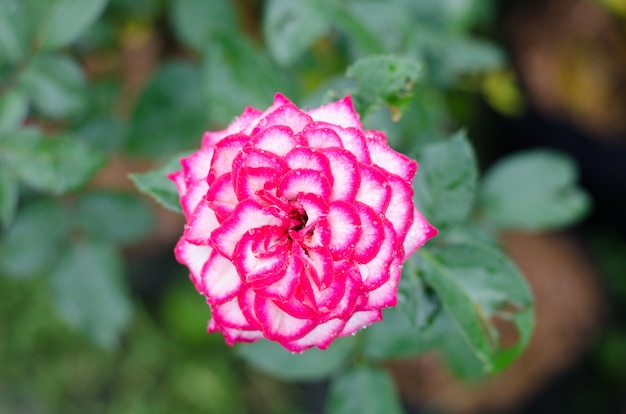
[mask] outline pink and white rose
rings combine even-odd
[[[394,306],[403,262],[437,232],[414,207],[411,183],[418,167],[415,161],[391,149],[383,132],[363,129],[349,97],[305,112],[278,93],[273,104],[263,112],[249,107],[223,131],[205,133],[200,150],[181,160],[182,169],[170,175],[177,187],[187,224],[175,251],[178,261],[187,266],[196,289],[205,296],[212,311],[208,332],[222,332],[228,344],[253,341],[264,338],[278,342],[291,351],[297,352],[315,346],[324,349],[337,337],[352,334],[359,329],[382,319],[382,308]]]

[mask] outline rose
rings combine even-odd
[[[183,235],[175,248],[177,260],[188,267],[195,287],[205,297],[212,311],[208,332],[221,331],[228,344],[253,341],[265,337],[295,352],[314,346],[324,349],[337,337],[354,333],[359,329],[382,319],[381,309],[394,305],[403,261],[437,232],[413,206],[411,183],[417,168],[416,162],[390,148],[383,132],[364,130],[349,98],[304,112],[278,93],[274,102],[264,113],[249,107],[223,131],[205,133],[200,150],[181,160],[182,169],[170,175],[180,194],[180,202],[187,221]]]

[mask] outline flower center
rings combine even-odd
[[[295,206],[291,206],[293,207],[288,216],[290,223],[289,229],[294,231],[298,231],[304,228],[308,221],[308,217],[305,210]]]

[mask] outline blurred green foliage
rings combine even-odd
[[[263,370],[284,379],[317,380],[332,376],[328,412],[400,412],[397,394],[388,375],[375,364],[381,360],[439,349],[456,373],[470,379],[502,370],[524,349],[532,330],[532,298],[520,272],[498,246],[495,230],[506,228],[546,229],[569,225],[584,215],[589,201],[575,185],[575,171],[563,155],[536,153],[502,161],[481,182],[473,148],[447,106],[449,93],[459,86],[479,94],[489,76],[507,69],[503,51],[496,44],[473,34],[489,27],[495,8],[492,0],[328,0],[247,2],[188,0],[25,0],[0,0],[0,222],[3,226],[0,253],[0,411],[81,413],[240,412],[268,413],[299,412],[288,384],[275,382],[240,362],[242,358]],[[417,158],[421,166],[415,186],[417,204],[441,231],[441,236],[406,264],[397,308],[385,310],[385,320],[353,338],[340,339],[326,351],[312,350],[297,356],[266,342],[239,346],[235,356],[218,337],[203,334],[209,311],[190,285],[167,282],[152,306],[135,284],[157,285],[162,280],[185,280],[184,271],[150,268],[134,281],[130,269],[149,248],[170,256],[176,234],[158,240],[163,212],[123,184],[93,180],[113,171],[118,159],[134,166],[131,177],[140,191],[154,196],[164,207],[180,212],[174,187],[164,176],[176,168],[181,153],[197,146],[204,130],[223,127],[246,106],[264,108],[279,91],[299,104],[314,106],[351,92],[366,127],[385,130],[395,148]],[[493,317],[506,319],[516,326],[520,339],[514,347],[502,347]],[[133,55],[145,53],[144,68],[128,63]],[[533,173],[554,178],[537,186]],[[524,189],[524,204],[510,191]]]

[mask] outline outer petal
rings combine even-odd
[[[300,319],[290,315],[277,306],[272,300],[257,296],[254,305],[256,314],[258,318],[265,336],[269,339],[277,341],[282,343],[294,340],[302,337],[312,330],[315,326],[315,321],[308,319]]]
[[[210,239],[211,233],[214,229],[218,227],[219,223],[216,217],[214,210],[210,208],[209,204],[206,200],[202,200],[190,218],[188,223],[185,227],[184,238],[195,244],[208,244]]]
[[[290,102],[280,106],[273,111],[262,118],[259,122],[256,129],[253,132],[276,125],[285,126],[289,127],[292,131],[299,132],[308,124],[312,122],[312,118],[308,115],[300,110]]]
[[[212,304],[219,304],[232,299],[239,293],[242,285],[242,280],[232,262],[224,257],[218,251],[214,250],[204,266],[202,272],[202,283],[208,302]]]
[[[212,247],[204,245],[198,245],[190,243],[183,237],[181,237],[178,242],[174,250],[176,259],[182,264],[188,267],[190,271],[190,277],[196,288],[199,292],[204,293],[204,286],[202,283],[202,270],[205,264],[208,260],[213,251]]]
[[[249,134],[252,130],[252,126],[256,124],[263,112],[251,107],[247,107],[242,114],[231,123],[226,129],[215,132],[206,132],[203,138],[202,144],[203,148],[210,148],[223,139],[228,136],[239,133]]]
[[[389,175],[388,182],[391,189],[391,197],[389,205],[384,215],[392,224],[399,240],[403,241],[414,219],[413,216],[414,208],[412,199],[413,195],[412,187],[405,181],[398,177],[393,175]]]
[[[397,293],[399,280],[400,280],[402,271],[401,258],[396,258],[392,263],[390,267],[390,277],[388,281],[377,288],[368,293],[366,304],[361,307],[361,310],[371,310],[394,306],[397,304]]]
[[[209,184],[211,184],[214,179],[232,171],[232,165],[234,160],[241,151],[250,138],[245,135],[233,135],[224,139],[217,144],[214,152],[208,177]]]
[[[301,139],[293,133],[292,129],[287,126],[281,125],[275,125],[261,131],[255,135],[254,135],[249,145],[254,148],[267,151],[280,156],[283,156],[298,145],[302,144]]]
[[[379,216],[371,207],[359,202],[354,202],[355,211],[359,214],[362,231],[361,236],[356,245],[354,251],[354,258],[361,263],[366,263],[371,261],[379,251],[382,244],[385,238],[384,226]]]
[[[382,320],[382,312],[379,308],[378,310],[372,310],[358,311],[353,314],[347,322],[339,336],[344,336],[353,334],[360,329],[365,328],[373,323],[377,322]]]
[[[237,205],[238,201],[232,181],[231,177],[231,173],[226,173],[215,180],[211,185],[206,194],[206,199],[209,205],[214,211],[219,221],[223,221],[230,216]]]
[[[348,95],[339,101],[328,104],[319,108],[308,111],[308,114],[312,117],[314,121],[322,121],[338,125],[345,128],[352,127],[359,129],[362,129],[358,114],[354,109],[351,97]]]
[[[283,344],[287,349],[293,352],[300,352],[315,346],[321,349],[326,349],[341,332],[345,326],[347,320],[337,319],[333,319],[318,325],[303,337]]]
[[[195,183],[206,180],[211,164],[214,152],[214,148],[203,148],[180,161],[183,168],[184,178],[187,185],[190,186]]]
[[[385,233],[385,238],[378,253],[370,262],[362,264],[358,264],[362,277],[363,285],[367,290],[371,290],[381,285],[389,280],[390,274],[390,265],[397,256],[398,244],[395,232],[391,224],[387,219],[383,221]]]
[[[185,194],[180,197],[180,203],[184,213],[187,219],[191,216],[199,204],[203,199],[208,191],[209,187],[208,182],[205,180],[196,183],[192,186],[189,189]]]
[[[258,329],[258,325],[251,324],[244,314],[240,306],[238,297],[235,297],[223,303],[212,306],[212,314],[216,324],[226,327],[245,330],[253,330]]]
[[[417,209],[414,209],[413,216],[413,221],[409,229],[403,244],[405,255],[405,260],[415,252],[415,251],[429,240],[438,234],[438,230],[429,223]]]
[[[417,162],[398,152],[389,147],[386,141],[381,141],[369,138],[367,141],[373,164],[374,164],[386,170],[391,173],[396,175],[408,182],[412,182],[414,176],[417,170]]]

